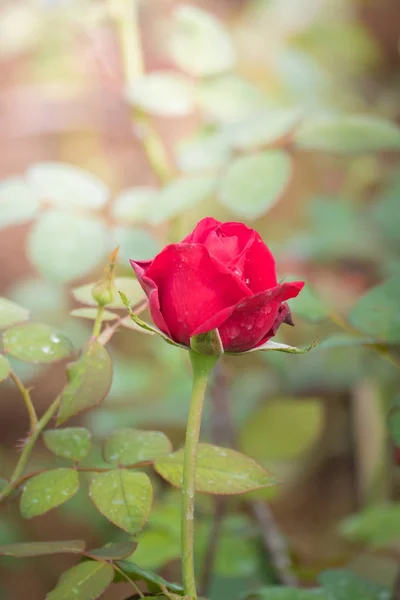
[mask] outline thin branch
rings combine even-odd
[[[138,20],[138,0],[114,0],[114,4],[117,8],[114,14],[121,48],[121,55],[124,71],[125,81],[128,87],[134,87],[138,79],[144,75],[144,68],[143,55]],[[160,183],[164,184],[171,180],[173,174],[169,159],[161,137],[154,127],[149,117],[139,109],[134,108],[132,113],[136,133],[141,141],[148,160]]]
[[[16,489],[17,485],[16,485],[20,479],[29,459],[31,453],[38,438],[43,430],[47,425],[57,410],[62,396],[58,396],[53,402],[38,422],[35,428],[31,433],[25,446],[23,449],[19,459],[11,477],[10,481],[0,494],[0,502],[6,498]]]
[[[277,525],[273,515],[267,503],[263,501],[256,500],[249,502],[250,509],[255,519],[260,526],[260,532],[264,543],[279,578],[280,583],[288,586],[297,587],[297,580],[291,569],[291,560],[283,537]]]
[[[140,589],[132,579],[117,565],[113,562],[111,563],[115,571],[117,572],[130,583],[137,593],[140,598],[144,598],[145,596]]]
[[[33,404],[31,398],[29,389],[25,387],[23,383],[16,374],[15,372],[11,371],[10,374],[11,379],[12,379],[20,392],[24,402],[29,418],[31,432],[36,428],[38,421],[37,415]]]

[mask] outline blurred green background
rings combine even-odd
[[[127,258],[149,259],[167,243],[181,239],[203,216],[242,221],[258,230],[277,256],[278,278],[305,278],[308,288],[291,304],[296,327],[280,329],[278,340],[304,347],[318,336],[322,347],[302,357],[275,353],[226,359],[206,410],[203,437],[224,445],[234,444],[268,468],[283,484],[256,497],[268,502],[287,541],[297,577],[303,585],[313,584],[317,573],[326,568],[345,565],[382,584],[392,585],[399,561],[400,513],[396,517],[398,538],[377,551],[373,544],[382,524],[368,526],[356,544],[346,517],[399,498],[400,480],[386,426],[386,413],[399,385],[399,367],[364,344],[349,342],[349,330],[399,344],[397,303],[388,302],[382,319],[352,309],[368,289],[399,273],[400,221],[399,131],[394,124],[399,117],[399,9],[397,0],[212,0],[184,4],[171,0],[144,0],[138,3],[114,0],[13,0],[0,5],[0,130],[3,136],[0,163],[0,294],[31,310],[32,319],[58,325],[79,348],[89,335],[91,323],[68,314],[80,305],[70,291],[99,277],[108,253],[120,244],[119,276],[133,276]],[[114,382],[105,404],[72,421],[89,427],[99,441],[112,431],[126,425],[164,430],[178,448],[183,439],[190,389],[190,372],[186,354],[150,336],[126,329],[114,335],[110,349],[114,362]],[[234,500],[224,505],[224,516],[212,585],[211,600],[237,600],[244,591],[276,580],[249,504]],[[66,505],[32,521],[21,521],[17,503],[10,503],[0,512],[0,543],[82,537],[98,545],[116,535],[116,529],[96,513],[84,493]],[[176,497],[155,480],[159,494],[136,555],[138,563],[179,580]],[[74,559],[56,556],[44,559],[0,560],[0,599],[19,600],[24,597],[41,600]],[[0,473],[8,475],[15,461],[16,443],[26,435],[28,423],[20,397],[10,382],[0,384]],[[65,365],[46,368],[14,361],[15,372],[34,389],[33,398],[41,414],[65,382]],[[212,520],[213,500],[202,499],[198,541],[199,573]],[[39,444],[32,460],[32,469],[55,463],[49,452]],[[110,600],[128,597],[129,587],[116,583],[103,597]],[[99,449],[93,460],[102,461]]]

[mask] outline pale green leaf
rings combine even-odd
[[[103,208],[107,201],[109,194],[109,190],[104,182],[90,172],[86,170],[71,164],[59,162],[42,162],[34,165],[27,171],[27,180],[35,190],[41,199],[59,206],[63,209],[74,208],[86,208],[96,210]]]
[[[391,595],[388,589],[378,584],[367,581],[362,578],[356,573],[342,569],[333,569],[324,572],[318,576],[318,580],[327,592],[329,600],[332,598],[335,600],[390,600]]]
[[[322,432],[324,416],[324,409],[321,401],[313,398],[278,398],[267,403],[254,411],[241,430],[239,445],[241,450],[264,465],[270,461],[291,460],[306,452],[315,444]]]
[[[113,245],[119,246],[119,260],[124,264],[129,263],[129,260],[133,258],[136,260],[148,260],[153,258],[161,249],[159,242],[156,239],[151,233],[143,229],[129,227],[115,227],[111,233],[113,241]],[[152,220],[154,216],[152,212]]]
[[[359,513],[349,517],[342,522],[340,526],[341,533],[347,538],[353,541],[365,543],[374,548],[383,547],[387,546],[400,539],[400,503],[395,504],[391,504],[372,506],[365,509]]]
[[[218,74],[231,68],[235,62],[235,53],[232,41],[222,22],[209,13],[199,7],[182,4],[174,11],[171,35],[169,42],[170,52],[177,65],[184,71],[195,76],[206,76]]]
[[[194,92],[193,85],[189,79],[184,76],[172,71],[154,71],[137,79],[127,91],[128,100],[137,107],[149,113],[165,117],[179,117],[189,115],[194,109]]]
[[[226,123],[236,122],[248,118],[261,110],[265,105],[266,101],[261,91],[246,80],[232,74],[228,74],[217,77],[211,77],[204,80],[197,85],[197,101],[201,109],[207,116],[219,122]]]
[[[11,371],[11,366],[9,362],[5,356],[0,354],[0,382],[4,381],[9,375]]]
[[[32,518],[44,514],[50,510],[64,503],[72,497],[79,490],[79,480],[78,473],[75,469],[62,468],[50,470],[30,478],[25,485],[21,498],[20,505],[21,514],[23,518]]]
[[[382,342],[395,343],[400,342],[400,310],[399,306],[400,288],[400,276],[396,276],[369,290],[365,295],[364,294],[350,312],[349,317],[349,321],[357,330]]]
[[[104,448],[104,457],[106,461],[113,464],[126,465],[130,465],[144,461],[152,461],[162,456],[171,452],[172,448],[171,443],[164,433],[157,431],[147,431],[130,428],[124,428],[113,432],[106,440]]]
[[[112,523],[131,534],[135,534],[142,529],[147,520],[150,513],[152,502],[152,489],[149,477],[143,473],[130,471],[125,469],[119,469],[99,474],[95,477],[90,486],[90,497],[99,511]]]
[[[145,299],[145,295],[138,281],[133,277],[117,277],[115,280],[115,288],[125,294],[129,299],[132,306]],[[95,281],[78,287],[72,290],[72,296],[79,302],[91,306],[98,306],[92,295],[92,291]],[[115,309],[122,309],[124,305],[121,300],[119,295],[116,296],[112,303],[108,304],[108,308]]]
[[[234,124],[226,130],[227,136],[231,144],[236,148],[244,151],[258,148],[270,145],[293,133],[300,120],[301,113],[298,108],[285,108],[283,109],[272,109],[267,112],[264,111],[241,122]]]
[[[333,115],[310,118],[299,128],[295,137],[295,144],[301,148],[337,153],[344,153],[371,152],[400,149],[400,128],[395,124],[382,118],[371,116],[354,114],[356,115]]]
[[[14,326],[4,332],[3,336],[4,350],[13,357],[27,362],[38,363],[52,363],[67,358],[71,353],[73,349],[72,343],[65,335],[57,329],[48,325],[40,323],[23,323]]]
[[[179,534],[172,535],[170,531],[150,529],[146,528],[138,537],[138,547],[132,559],[136,564],[145,569],[158,569],[162,567],[170,561],[179,559],[181,552],[181,543]]]
[[[91,434],[88,429],[81,427],[71,427],[69,428],[49,429],[44,432],[43,437],[44,442],[48,449],[58,456],[68,460],[79,461],[86,457],[89,453],[91,449]]]
[[[56,587],[47,595],[45,600],[82,600],[95,600],[101,597],[103,593],[109,586],[112,582],[114,577],[114,570],[111,564],[106,562],[92,561],[88,561],[77,565],[62,574]]]
[[[196,491],[201,493],[218,494],[239,494],[277,484],[275,480],[259,465],[252,459],[236,451],[226,448],[222,448],[208,444],[199,444],[198,459],[196,473]],[[182,449],[154,462],[154,468],[161,476],[174,486],[181,487],[182,481],[184,451]]]
[[[25,557],[29,557],[49,555],[60,553],[74,553],[79,554],[83,552],[85,548],[85,542],[82,540],[67,540],[69,541],[31,542],[17,543],[0,546],[0,555],[4,556]]]
[[[59,411],[57,417],[57,425],[64,423],[66,420],[82,411],[97,405],[105,398],[110,388],[112,379],[112,361],[107,351],[101,344],[96,341],[92,341],[85,346],[79,359],[75,362],[68,365],[67,370],[68,383],[63,392],[61,398]]]
[[[46,278],[55,282],[68,282],[82,277],[94,269],[103,259],[108,249],[109,242],[106,228],[102,220],[94,217],[55,211],[47,211],[41,216],[32,229],[28,238],[28,256],[35,268]]]
[[[17,177],[13,177],[0,182],[0,229],[26,222],[32,219],[38,213],[40,206],[39,197],[35,191],[23,178]]]
[[[12,325],[25,321],[29,318],[29,311],[26,309],[5,298],[0,297],[0,330],[10,327]]]
[[[70,315],[76,317],[92,320],[96,319],[98,312],[97,308],[93,307],[94,308],[82,308],[76,309],[70,312]],[[112,321],[118,319],[119,315],[108,310],[104,310],[101,317],[101,321]]]
[[[212,133],[204,133],[196,137],[184,140],[178,143],[176,147],[176,159],[179,167],[184,173],[211,172],[222,168],[229,160],[231,156],[231,150],[225,136]]]
[[[132,187],[124,190],[118,194],[112,206],[111,213],[114,219],[125,225],[135,224],[139,222],[148,222],[159,191],[155,188],[147,187]]]
[[[154,211],[151,216],[151,220],[154,225],[157,225],[180,214],[185,211],[195,207],[202,201],[210,197],[215,192],[216,186],[216,179],[211,176],[187,176],[175,180],[165,186],[160,192],[154,207]]]
[[[229,167],[223,176],[220,183],[219,194],[220,201],[237,215],[251,219],[259,218],[275,205],[282,196],[291,178],[292,168],[289,155],[279,150],[271,150],[252,155],[237,158]]]

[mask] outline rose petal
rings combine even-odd
[[[257,293],[275,287],[277,284],[275,260],[271,252],[257,232],[254,232],[254,241],[245,253],[245,260],[243,266],[243,276],[246,283],[253,293]]]
[[[181,243],[205,243],[207,237],[210,233],[212,231],[222,223],[212,217],[205,217],[199,222],[191,233],[183,239]]]
[[[158,327],[164,332],[167,324],[170,337],[176,341],[189,346],[190,338],[202,322],[206,321],[216,314],[221,315],[217,326],[223,321],[226,308],[233,307],[250,293],[246,286],[220,262],[212,258],[202,244],[185,244],[181,243],[168,245],[153,261],[149,268],[144,272],[142,268],[134,263],[132,264],[145,292],[149,297],[151,314]],[[165,321],[164,327],[160,322],[160,317]]]
[[[304,284],[303,282],[294,282],[292,283],[285,283],[242,300],[233,308],[224,309],[220,314],[215,314],[199,326],[192,334],[197,335],[218,327],[224,349],[228,352],[240,352],[248,350],[258,345],[261,341],[265,341],[267,334],[271,337],[270,332],[276,321],[281,304],[289,298],[297,296]]]
[[[172,338],[169,328],[160,310],[160,303],[157,285],[150,279],[146,275],[147,267],[143,268],[143,261],[137,262],[130,260],[131,265],[141,286],[145,293],[149,301],[149,308],[153,321],[158,328],[167,335]]]

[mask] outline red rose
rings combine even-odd
[[[256,348],[275,335],[282,322],[292,324],[289,308],[285,301],[298,295],[303,286],[304,282],[277,283],[274,257],[257,232],[241,223],[231,222],[222,223],[209,216],[198,223],[192,233],[179,243],[166,246],[152,261],[130,261],[142,287],[148,298],[152,317],[158,328],[174,341],[185,346],[190,346],[190,337],[218,329],[224,350],[228,352],[242,352]]]

